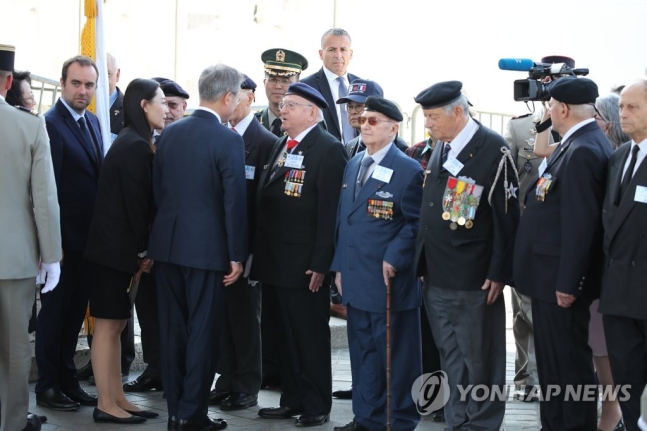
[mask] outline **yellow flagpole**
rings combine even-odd
[[[83,28],[81,36],[81,54],[90,57],[96,62],[96,27],[97,7],[96,0],[84,0],[84,13],[86,17],[86,22]],[[96,98],[94,98],[87,109],[96,115]]]

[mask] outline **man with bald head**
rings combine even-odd
[[[632,139],[618,148],[609,160],[609,173],[602,217],[605,234],[604,238],[605,266],[599,310],[603,315],[604,327],[613,379],[616,385],[631,385],[628,399],[619,399],[627,430],[638,430],[637,423],[640,416],[640,395],[647,382],[647,291],[645,287],[645,268],[647,227],[644,222],[647,218],[647,164],[644,160],[647,153],[647,80],[643,79],[629,85],[622,90],[619,103],[621,128]]]

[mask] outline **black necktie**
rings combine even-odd
[[[357,196],[364,183],[364,178],[369,167],[369,166],[373,164],[373,158],[367,155],[362,159],[357,180],[355,187],[355,199]]]
[[[444,146],[442,156],[442,162],[443,166],[444,164],[447,160],[449,152],[451,151],[451,147],[449,143],[445,143]]]
[[[620,190],[620,198],[621,200],[629,187],[629,184],[633,175],[637,160],[637,154],[640,149],[638,145],[634,144],[634,146],[632,149],[630,157],[631,157],[629,165],[625,173],[621,183]]]
[[[93,149],[97,163],[100,163],[101,160],[98,147],[92,138],[90,134],[86,124],[86,120],[84,116],[81,116],[78,121],[81,131],[88,145]]]
[[[277,136],[277,137],[281,137],[282,133],[281,129],[282,121],[281,119],[277,117],[272,123],[270,130],[270,132]]]

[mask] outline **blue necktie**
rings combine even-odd
[[[95,143],[90,134],[86,124],[86,120],[84,116],[81,116],[78,121],[81,131],[88,145],[93,149],[97,163],[101,163],[101,159],[98,147]]]
[[[442,155],[442,164],[445,165],[443,164],[447,161],[448,155],[451,150],[450,144],[445,142]]]
[[[369,167],[373,164],[374,160],[370,156],[366,156],[362,159],[355,187],[355,198],[357,198],[360,190],[364,184],[364,178]]]
[[[345,103],[340,105],[341,119],[341,136],[343,140],[344,144],[350,142],[355,136],[355,132],[349,122],[347,112],[346,105]],[[338,92],[339,98],[345,98],[348,94],[348,90],[344,78],[340,76],[336,79],[339,83],[339,87]]]

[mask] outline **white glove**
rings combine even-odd
[[[52,291],[57,285],[59,281],[61,270],[59,261],[54,263],[42,263],[39,275],[41,282],[46,280],[44,287],[41,290],[41,294],[43,294]]]

